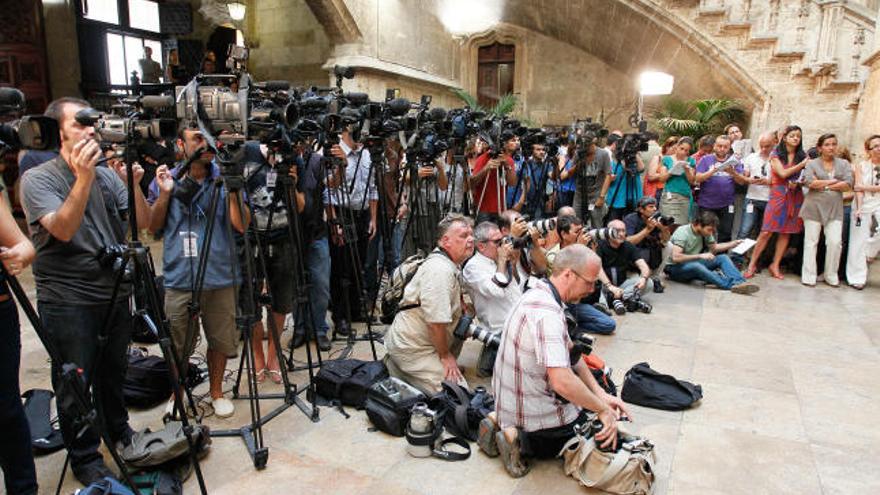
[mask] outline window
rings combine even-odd
[[[480,47],[478,53],[478,86],[477,91],[478,101],[480,105],[487,108],[494,106],[501,97],[513,92],[515,48],[513,45],[504,45],[496,43],[491,45]]]
[[[117,0],[83,0],[82,5],[84,18],[99,21],[115,24],[119,24],[119,16]]]
[[[138,61],[144,57],[144,47],[150,47],[153,52],[152,58],[163,67],[162,45],[160,41],[126,35],[122,35],[108,32],[106,36],[109,81],[110,85],[129,85],[132,71],[136,71],[141,78],[142,72]]]
[[[149,31],[160,33],[159,8],[156,2],[148,0],[128,0],[129,18],[130,27]]]

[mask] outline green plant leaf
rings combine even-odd
[[[454,88],[450,90],[466,105],[475,111],[480,111],[484,112],[487,111],[480,106],[476,97],[468,92],[460,88]]]
[[[516,108],[519,102],[517,96],[509,93],[500,98],[494,107],[492,108],[491,113],[497,116],[505,116],[513,112]]]

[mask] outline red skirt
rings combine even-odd
[[[803,222],[799,216],[799,212],[804,200],[802,188],[789,189],[787,185],[773,185],[770,189],[770,197],[764,212],[762,230],[776,233],[795,234],[803,232]]]

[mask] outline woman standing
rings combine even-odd
[[[770,275],[780,280],[784,278],[780,270],[780,263],[788,246],[790,235],[800,233],[804,226],[799,215],[804,196],[798,176],[807,164],[807,156],[802,147],[802,130],[797,126],[793,125],[785,128],[781,140],[771,155],[771,172],[770,195],[764,214],[762,228],[753,251],[748,268],[744,274],[745,278],[752,278],[756,272],[758,260],[773,234],[778,233],[773,260],[769,267]]]
[[[661,174],[661,169],[664,168],[661,163],[664,158],[673,154],[679,141],[678,136],[671,136],[665,140],[661,148],[660,154],[653,157],[648,164],[643,191],[643,196],[648,196],[653,197],[659,201],[665,184],[665,179]]]
[[[860,163],[854,170],[855,209],[850,220],[850,230],[849,249],[846,270],[847,282],[860,291],[867,281],[868,269],[868,261],[873,259],[880,249],[880,235],[872,235],[872,223],[876,222],[880,225],[880,135],[872,135],[865,142],[865,148],[868,159]]]
[[[800,212],[800,216],[804,222],[805,239],[801,280],[804,285],[815,286],[817,278],[816,254],[820,233],[824,231],[826,252],[825,257],[824,277],[827,284],[834,287],[839,286],[838,269],[842,236],[842,224],[844,216],[843,193],[851,188],[853,180],[850,164],[837,156],[837,137],[833,134],[828,133],[818,137],[817,146],[820,156],[807,164],[804,174],[804,182],[809,189]]]
[[[560,177],[557,193],[557,208],[565,206],[572,206],[576,187],[576,174],[570,172],[575,166],[574,159],[576,155],[576,145],[572,142],[567,147],[565,154],[560,154],[558,158],[558,165],[557,170]]]
[[[693,200],[691,188],[695,178],[695,161],[690,155],[693,148],[693,140],[688,137],[682,137],[676,142],[671,155],[662,157],[661,166],[658,171],[659,178],[665,185],[661,195],[660,210],[664,216],[670,216],[674,218],[674,224],[669,229],[672,233],[677,226],[690,223],[690,216]],[[677,166],[678,162],[683,164]]]

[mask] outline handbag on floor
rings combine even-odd
[[[611,494],[620,495],[648,495],[652,493],[655,479],[654,465],[656,461],[653,444],[646,439],[626,433],[618,430],[617,450],[612,452],[601,450],[590,433],[601,429],[601,422],[595,427],[595,419],[593,423],[587,423],[575,427],[575,436],[566,443],[559,455],[564,458],[564,472],[579,481],[585,487],[598,489]]]

